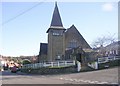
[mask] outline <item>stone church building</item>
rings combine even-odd
[[[39,58],[39,62],[46,61],[64,60],[68,60],[72,59],[68,57],[71,55],[68,55],[72,53],[70,53],[66,52],[79,47],[81,49],[91,49],[91,48],[84,38],[73,24],[70,28],[67,29],[63,27],[65,26],[63,26],[59,11],[57,4],[56,2],[55,5],[55,6],[52,18],[51,24],[47,31],[46,31],[48,34],[48,43],[40,43],[40,49],[38,57],[39,57],[38,60]],[[81,53],[80,51],[79,53]]]

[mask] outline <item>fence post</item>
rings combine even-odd
[[[77,71],[80,72],[81,68],[81,64],[78,60],[77,62]]]
[[[53,67],[53,62],[51,62],[51,66]]]
[[[99,59],[101,58],[98,58],[97,61],[99,64],[100,60]]]
[[[34,64],[32,64],[32,69],[34,69]]]
[[[95,62],[95,69],[98,69],[98,62]]]
[[[33,64],[33,69],[35,69],[35,64]]]
[[[75,65],[75,60],[73,60],[73,65]]]
[[[116,60],[116,57],[114,55],[114,60]]]
[[[46,63],[44,61],[43,64],[44,68],[46,65]]]
[[[60,65],[59,64],[59,60],[58,63],[58,68]]]
[[[67,66],[67,61],[65,61],[65,66]]]

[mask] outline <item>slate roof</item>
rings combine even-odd
[[[40,43],[40,50],[39,55],[47,55],[48,45],[47,43]]]
[[[71,27],[67,29],[65,33],[66,38],[66,40],[68,36],[75,36],[77,40],[78,38],[81,43],[84,49],[85,48],[90,48],[91,50],[91,48],[84,38],[73,24]]]
[[[50,29],[58,29],[65,30],[65,28],[63,26],[62,22],[59,11],[57,4],[57,3],[56,1],[54,10],[51,23],[50,27],[47,31],[47,33],[48,33]]]
[[[107,47],[116,46],[114,45],[119,45],[120,47],[120,41],[115,41],[117,42],[114,42],[106,46]]]
[[[60,16],[59,11],[57,4],[57,3],[56,1],[55,6],[52,18],[51,25],[49,26],[58,26],[63,27],[62,21]]]

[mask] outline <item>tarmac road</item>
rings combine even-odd
[[[35,75],[25,74],[20,72],[16,73],[12,73],[9,71],[3,71],[2,74],[2,84],[118,84],[118,69],[117,67],[115,68],[106,69],[102,70],[89,72],[73,73],[71,74],[67,74],[51,75]]]

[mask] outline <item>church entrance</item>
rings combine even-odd
[[[80,53],[79,52],[76,56],[76,60],[82,63],[82,54]]]

